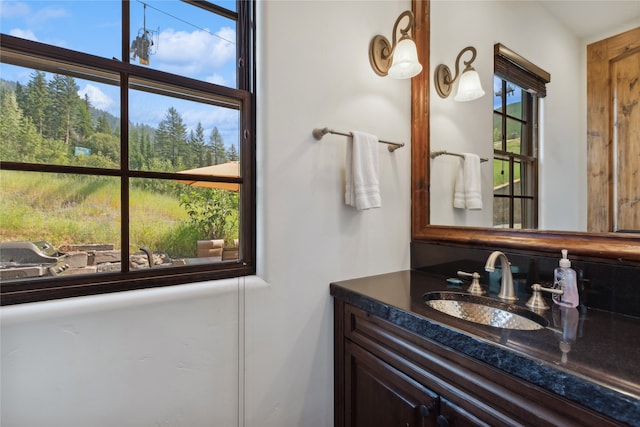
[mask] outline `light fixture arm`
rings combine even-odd
[[[469,61],[464,61],[465,68],[464,71],[472,69],[471,65],[476,58],[477,52],[475,48],[471,46],[468,46],[461,51],[457,56],[455,62],[455,75],[450,82],[444,82],[449,84],[453,84],[459,76],[460,60],[463,54],[468,51],[472,53],[472,55]]]
[[[460,75],[460,62],[462,55],[467,52],[471,52],[471,57],[468,61],[464,61],[465,68],[462,73],[473,69],[472,64],[476,58],[477,52],[475,48],[471,46],[466,46],[457,56],[455,62],[455,75],[451,77],[451,71],[448,66],[441,64],[436,67],[434,74],[434,81],[436,90],[439,96],[443,98],[447,98],[451,91],[453,85]]]
[[[402,40],[411,37],[407,34],[413,29],[414,21],[414,15],[412,11],[406,10],[398,17],[394,25],[393,30],[393,42],[392,46],[393,46],[390,56],[392,55],[398,42]],[[409,17],[409,21],[405,27],[400,29],[401,36],[400,40],[396,40],[399,25],[402,20],[405,16]]]

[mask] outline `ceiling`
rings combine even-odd
[[[609,30],[628,23],[633,24],[629,28],[640,25],[640,1],[636,0],[553,0],[538,0],[544,7],[562,23],[581,39],[588,38],[605,33]]]

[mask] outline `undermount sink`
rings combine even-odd
[[[547,320],[541,316],[525,308],[501,302],[490,298],[458,292],[442,291],[440,292],[429,292],[424,295],[423,299],[427,306],[446,314],[457,318],[476,323],[504,329],[525,330],[537,330],[545,328],[548,324]]]

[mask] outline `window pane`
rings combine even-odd
[[[509,188],[510,176],[509,161],[500,159],[494,157],[494,177],[493,181],[494,185],[494,194],[502,194],[507,195],[510,193]]]
[[[495,150],[506,151],[503,145],[503,136],[502,131],[503,115],[494,113],[493,118],[493,149]]]
[[[513,83],[506,81],[506,93],[507,113],[508,115],[519,119],[523,119],[524,117],[523,110],[524,112],[524,105],[523,100],[526,93],[523,89]]]
[[[74,78],[70,75],[56,74],[4,64],[0,64],[0,70],[4,79],[0,100],[2,107],[0,113],[0,149],[2,160],[20,162],[117,168],[120,160],[119,115],[119,87],[93,81]]]
[[[13,2],[3,1],[0,25],[2,32],[13,36],[108,58],[121,58],[121,3],[110,0],[38,1],[31,1]]]
[[[71,175],[13,171],[0,171],[0,200],[0,239],[2,243],[0,271],[4,279],[60,275],[83,274],[116,271],[120,270],[120,189],[118,178],[78,175]],[[36,243],[37,251],[28,242],[47,242]]]
[[[130,231],[131,253],[143,254],[142,248],[146,247],[153,255],[155,265],[169,266],[236,259],[238,255],[239,223],[239,192],[217,188],[217,183],[202,183],[191,185],[178,181],[139,179],[132,179],[130,191]],[[132,255],[132,268],[148,267],[147,256],[141,256],[140,263]]]
[[[521,138],[523,130],[523,124],[519,121],[513,119],[507,118],[506,152],[518,154],[522,154]]]
[[[237,81],[236,52],[236,22],[190,4],[174,1],[131,1],[130,6],[131,19],[130,52],[130,61],[144,66],[229,87],[236,88]]]
[[[509,228],[510,226],[510,198],[506,197],[493,197],[493,224],[494,228]]]
[[[130,149],[129,165],[131,169],[166,172],[180,172],[227,162],[240,160],[239,145],[240,112],[236,109],[216,106],[169,96],[165,96],[141,91],[131,90],[129,111],[131,124],[129,129]],[[207,174],[206,170],[200,174]]]

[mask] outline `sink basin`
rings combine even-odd
[[[545,328],[548,324],[547,320],[541,316],[525,308],[501,302],[490,298],[457,292],[443,291],[441,292],[429,292],[424,295],[423,299],[427,306],[446,314],[457,318],[476,323],[504,329],[525,330],[537,330]]]

